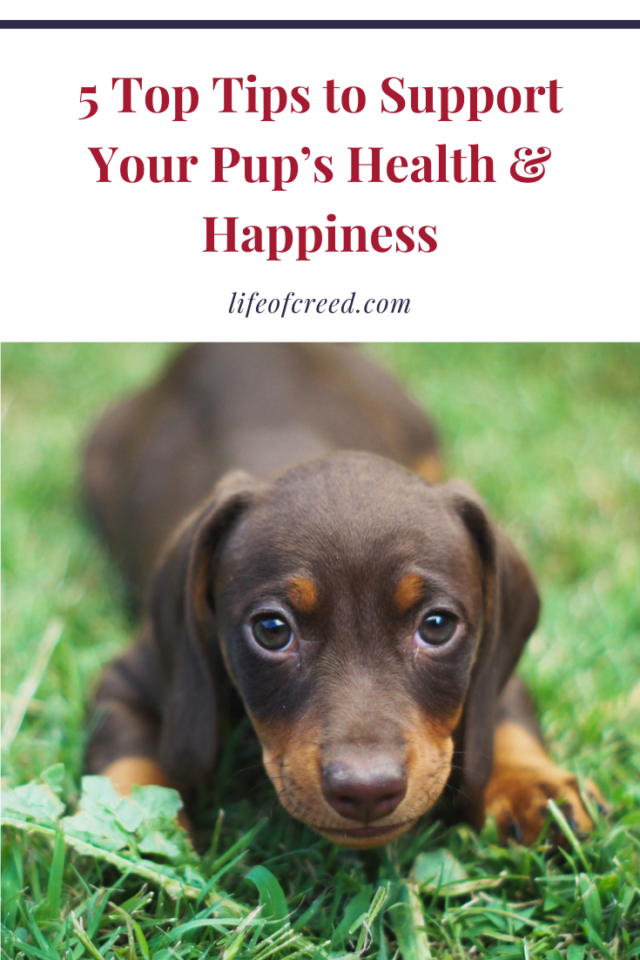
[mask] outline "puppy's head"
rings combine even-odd
[[[476,497],[454,486],[435,487],[391,462],[366,454],[339,454],[294,469],[269,485],[257,485],[244,475],[232,475],[218,488],[212,505],[187,525],[156,575],[153,604],[157,631],[173,630],[173,641],[165,639],[170,666],[163,724],[163,765],[177,779],[196,779],[213,763],[215,710],[209,670],[217,643],[262,744],[265,767],[286,810],[329,838],[350,846],[367,847],[385,843],[411,826],[438,799],[451,775],[454,750],[462,768],[458,794],[465,816],[482,821],[482,789],[490,772],[493,717],[497,697],[536,621],[538,597],[525,565],[505,539],[496,533]]]

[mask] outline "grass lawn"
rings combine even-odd
[[[3,346],[3,501],[2,534],[3,580],[3,789],[16,787],[48,774],[25,791],[7,791],[9,826],[3,827],[3,956],[35,958],[249,958],[253,960],[342,957],[351,953],[381,960],[480,957],[542,957],[546,960],[640,957],[640,345],[380,345],[368,348],[390,365],[439,424],[449,473],[471,482],[533,565],[544,601],[542,621],[520,665],[540,705],[543,728],[557,761],[597,783],[612,808],[587,841],[576,840],[559,812],[550,815],[569,836],[560,850],[543,838],[532,848],[498,846],[490,823],[478,837],[465,825],[449,828],[425,818],[416,830],[382,850],[362,855],[336,847],[286,816],[258,768],[259,755],[247,724],[230,733],[214,789],[198,798],[204,853],[192,854],[173,825],[170,796],[154,788],[124,808],[96,782],[86,785],[84,821],[60,819],[73,814],[80,793],[86,702],[100,669],[131,637],[118,575],[85,518],[79,499],[78,472],[82,443],[96,415],[119,395],[149,380],[173,348],[160,345],[36,344]],[[22,683],[43,678],[30,693]]]

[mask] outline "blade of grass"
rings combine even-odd
[[[400,895],[397,902],[388,909],[391,925],[397,938],[399,950],[403,960],[431,960],[431,952],[424,928],[425,922],[421,903],[414,889],[409,884],[402,882],[400,886]]]
[[[138,922],[125,910],[110,901],[110,906],[116,914],[121,915],[126,921],[128,929],[133,935],[145,957],[149,960],[150,956],[150,952],[146,938]]]
[[[245,879],[255,885],[258,890],[260,902],[264,907],[263,917],[268,921],[274,921],[277,930],[287,921],[289,913],[286,898],[280,884],[274,875],[262,865],[257,865],[246,875]]]
[[[234,844],[211,864],[209,869],[214,873],[241,851],[246,849],[252,841],[267,823],[267,819],[263,817]]]
[[[25,899],[21,898],[19,902],[21,911],[30,932],[40,949],[50,958],[54,960],[60,960],[59,955],[48,942],[40,928],[32,910]]]
[[[59,917],[60,913],[61,897],[66,849],[64,834],[62,830],[58,830],[54,846],[53,858],[47,886],[46,903],[46,914],[49,919],[53,919]]]
[[[35,695],[46,670],[52,654],[62,634],[63,622],[56,617],[48,625],[38,645],[31,668],[20,685],[11,705],[9,712],[2,730],[2,753],[7,752],[18,734],[31,701]]]
[[[554,819],[580,859],[587,873],[590,873],[590,867],[585,855],[582,847],[561,810],[553,800],[549,798],[548,803],[548,807],[552,814]]]
[[[96,960],[105,960],[105,958],[101,952],[96,948],[87,935],[82,925],[82,921],[78,919],[73,911],[71,911],[71,921],[75,932],[78,939],[88,953]]]

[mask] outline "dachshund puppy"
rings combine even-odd
[[[237,689],[261,743],[265,767],[285,809],[323,835],[349,847],[382,845],[408,829],[450,788],[455,814],[480,828],[488,811],[495,815],[501,835],[533,842],[544,822],[548,797],[564,801],[578,830],[592,827],[573,776],[555,766],[546,755],[525,689],[512,673],[538,618],[539,598],[531,573],[515,546],[496,528],[478,497],[461,483],[441,484],[436,439],[430,422],[383,369],[349,346],[318,344],[202,344],[181,351],[156,385],[107,412],[88,445],[84,472],[88,501],[143,617],[140,637],[130,651],[107,669],[96,695],[94,729],[87,756],[87,771],[107,775],[125,793],[135,783],[159,783],[185,789],[214,775],[219,736],[218,707],[230,682]]]

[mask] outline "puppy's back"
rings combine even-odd
[[[360,450],[388,457],[408,467],[437,464],[435,433],[428,419],[384,369],[352,346],[336,344],[216,344],[193,344],[177,354],[158,381],[147,390],[116,405],[105,414],[88,442],[83,473],[87,500],[100,529],[123,572],[135,605],[140,603],[150,572],[165,541],[181,520],[209,494],[216,481],[229,470],[241,468],[259,478],[272,477],[301,462],[341,449]]]

